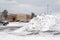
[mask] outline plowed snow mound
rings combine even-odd
[[[15,33],[24,33],[24,35],[26,31],[27,33],[25,34],[29,34],[29,32],[38,33],[36,32],[42,31],[55,30],[57,30],[53,27],[56,27],[57,21],[57,17],[52,15],[46,15],[42,16],[39,16],[35,17],[32,19],[31,20],[28,24],[24,25],[24,27],[18,29],[12,32]]]

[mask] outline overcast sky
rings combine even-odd
[[[60,13],[60,0],[0,0],[0,12],[4,10],[5,9],[7,9],[9,13],[28,13],[28,14],[32,12],[36,13],[37,14],[47,12],[47,6],[48,4],[48,8],[49,12],[56,13]]]

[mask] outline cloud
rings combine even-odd
[[[47,10],[47,3],[49,6],[49,11],[56,12],[60,12],[60,0],[0,0],[0,10],[2,10],[7,9],[9,12],[14,13],[32,13],[30,12],[38,13],[38,14],[42,12],[46,12]]]
[[[41,10],[42,8],[34,5],[28,4],[24,3],[26,4],[21,3],[17,3],[19,2],[12,0],[14,1],[4,1],[0,2],[1,6],[0,7],[4,9],[7,9],[9,12],[14,13],[20,13],[18,12],[22,13],[26,13],[37,12],[40,10],[41,12],[40,8]]]

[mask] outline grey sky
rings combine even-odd
[[[39,13],[37,14],[42,13],[47,11],[47,3],[49,5],[48,9],[49,7],[49,11],[51,11],[53,13],[60,13],[60,0],[0,0],[0,11],[4,11],[2,10],[6,9],[10,12],[8,13],[32,13],[30,12]]]

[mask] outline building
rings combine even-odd
[[[11,20],[16,21],[18,20],[23,21],[29,21],[31,17],[31,15],[25,14],[12,14],[8,15],[8,18],[7,19],[11,21]]]

